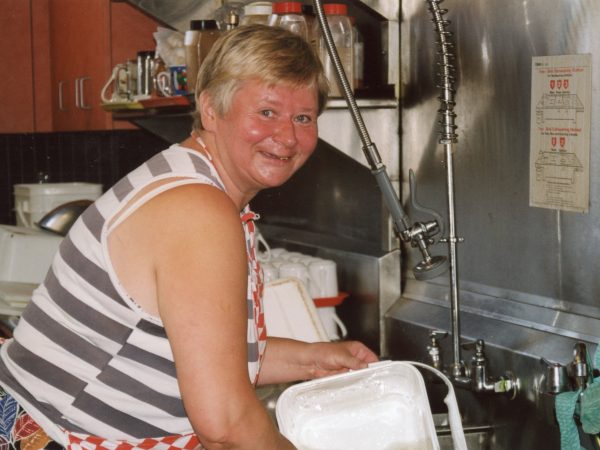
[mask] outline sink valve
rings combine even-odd
[[[429,333],[430,343],[427,347],[427,351],[430,358],[431,363],[432,367],[439,370],[443,370],[442,357],[440,351],[439,339],[445,338],[448,334],[446,331],[438,330],[431,330]]]
[[[497,377],[489,377],[487,373],[488,365],[484,350],[484,340],[478,339],[475,343],[475,353],[471,361],[471,381],[472,387],[475,392],[486,392],[507,394],[512,399],[514,399],[518,390],[518,381],[512,373],[506,372],[503,376]]]

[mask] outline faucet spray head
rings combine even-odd
[[[426,258],[417,264],[413,269],[413,274],[417,280],[428,280],[436,277],[441,275],[447,271],[449,266],[447,258],[443,256],[438,255],[432,257]]]

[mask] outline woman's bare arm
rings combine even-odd
[[[145,227],[140,233],[152,248],[150,255],[156,288],[157,306],[173,351],[182,398],[190,421],[204,446],[209,449],[290,449],[295,448],[281,436],[255,394],[248,375],[247,356],[247,311],[246,300],[247,266],[244,237],[238,210],[223,192],[205,185],[186,185],[162,193],[134,213],[135,220]]]

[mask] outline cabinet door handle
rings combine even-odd
[[[79,79],[79,92],[80,90],[79,99],[79,106],[81,109],[88,110],[92,109],[92,105],[87,105],[85,101],[84,90],[84,83],[86,80],[90,80],[90,77],[82,77],[80,78]]]
[[[63,87],[65,83],[65,81],[59,81],[58,86],[58,105],[59,111],[69,111],[67,110],[69,109],[64,107],[63,92]]]
[[[74,94],[75,92],[75,105],[77,108],[81,108],[80,103],[80,95],[79,82],[80,78],[76,78],[74,83],[75,89]]]

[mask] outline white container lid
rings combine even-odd
[[[279,398],[276,407],[276,415],[280,431],[296,446],[305,450],[352,450],[406,448],[425,450],[440,449],[422,375],[414,366],[404,362],[387,362],[372,365],[368,368],[296,384],[285,390]]]
[[[244,15],[270,15],[272,11],[272,4],[269,2],[256,2],[248,4],[244,7]]]

